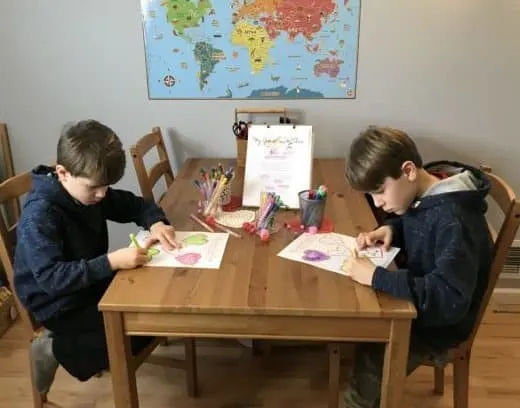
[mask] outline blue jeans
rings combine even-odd
[[[380,404],[382,373],[384,361],[385,343],[362,343],[357,346],[352,371],[347,383],[347,387],[344,393],[344,408],[378,408]],[[432,360],[438,365],[442,365],[445,361],[447,353],[440,351],[434,351],[426,346],[412,342],[409,352],[407,368],[407,375],[411,374],[414,370],[420,366],[423,361]]]

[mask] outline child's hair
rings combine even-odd
[[[82,177],[90,179],[97,185],[102,186],[115,184],[123,177],[126,164],[125,152],[120,140],[113,130],[99,122],[94,120],[84,120],[65,127],[59,139],[57,147],[57,164],[64,166],[66,170],[76,177]]]
[[[366,192],[376,191],[384,182],[387,177],[398,179],[402,173],[402,165],[406,160],[414,163],[416,167],[422,168],[423,164],[422,159],[414,142],[405,131],[388,127],[370,126],[354,139],[351,145],[346,165],[346,179],[354,189]]]

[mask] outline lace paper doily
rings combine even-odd
[[[225,226],[232,228],[242,228],[242,225],[246,222],[250,222],[254,221],[255,217],[255,212],[248,210],[239,210],[232,212],[223,212],[217,215],[215,218],[217,222]]]

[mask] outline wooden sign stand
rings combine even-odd
[[[243,114],[254,115],[283,115],[284,118],[287,118],[287,108],[246,108],[242,109],[236,108],[235,111],[235,123],[238,124],[239,122],[239,115]],[[237,167],[241,168],[245,168],[247,147],[247,139],[236,137],[237,151]],[[250,120],[245,121],[249,124],[253,122]]]

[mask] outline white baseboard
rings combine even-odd
[[[496,288],[494,291],[492,296],[494,300],[500,303],[509,304],[520,304],[520,289],[512,289],[500,288]]]

